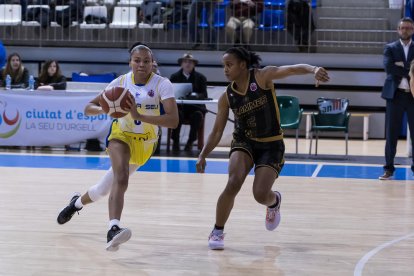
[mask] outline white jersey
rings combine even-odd
[[[161,112],[160,102],[165,99],[174,97],[173,87],[169,79],[160,76],[152,73],[149,79],[145,85],[136,85],[134,81],[134,75],[132,71],[128,73],[120,76],[111,82],[107,87],[107,89],[113,87],[123,87],[128,89],[135,98],[138,113],[145,115],[155,116],[159,116]],[[148,140],[156,139],[158,136],[158,132],[159,126],[146,123],[139,121],[133,119],[129,112],[126,116],[118,119],[119,124],[122,131],[138,134],[142,134],[146,136]]]

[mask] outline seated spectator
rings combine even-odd
[[[65,28],[71,26],[72,22],[78,22],[78,23],[82,22],[83,18],[84,0],[53,0],[49,2],[50,12],[50,20],[55,21],[60,25]],[[61,6],[64,5],[68,5],[69,7],[62,10],[57,10],[55,6]]]
[[[5,87],[6,76],[9,75],[11,76],[11,87],[14,88],[25,88],[28,86],[29,78],[29,73],[28,69],[23,66],[20,55],[17,53],[13,53],[8,56],[5,68],[4,68],[0,71],[1,85],[1,86]]]
[[[191,151],[195,140],[197,140],[197,136],[198,130],[206,112],[206,108],[205,105],[179,105],[179,124],[177,128],[172,131],[173,147],[174,151],[180,151],[179,143],[181,126],[184,121],[190,121],[190,133],[185,148],[186,151]],[[185,53],[182,58],[178,58],[178,62],[181,67],[179,71],[171,75],[170,80],[173,83],[192,83],[193,93],[198,94],[200,98],[208,98],[207,89],[207,81],[205,76],[195,70],[195,66],[198,64],[198,60],[193,57],[190,53]]]
[[[163,2],[156,0],[146,0],[140,5],[140,9],[139,16],[142,22],[145,23],[152,25],[153,24],[158,24],[163,23],[163,13],[161,9],[162,4],[163,5],[168,5],[170,1],[161,1]]]
[[[50,15],[49,8],[41,7],[42,6],[33,7],[29,9],[27,9],[28,4],[35,5],[33,4],[40,5],[49,5],[49,0],[38,0],[34,1],[24,0],[20,0],[20,3],[22,7],[22,19],[25,21],[35,21],[39,22],[42,27],[43,28],[47,28],[50,24]]]
[[[44,63],[41,72],[35,84],[35,88],[39,90],[65,90],[66,88],[66,80],[65,76],[62,75],[61,72],[58,62],[54,60],[49,60]]]
[[[226,26],[226,33],[230,40],[232,44],[243,43],[245,47],[249,50],[251,46],[249,46],[255,24],[256,17],[262,12],[263,8],[263,1],[259,0],[232,0],[231,3],[232,15],[229,19]],[[237,30],[241,30],[238,33]]]
[[[295,41],[298,46],[300,52],[304,52],[307,51],[310,36],[315,29],[315,25],[311,11],[309,0],[289,0],[287,9],[288,13],[287,20],[287,29],[290,34],[294,37]],[[308,27],[310,23],[310,28]]]

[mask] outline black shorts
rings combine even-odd
[[[269,167],[275,170],[278,176],[283,168],[285,160],[284,159],[285,148],[284,141],[280,140],[272,142],[259,142],[253,141],[247,138],[233,138],[231,145],[230,155],[235,151],[243,151],[250,155],[255,165],[255,171],[258,167],[265,166]]]

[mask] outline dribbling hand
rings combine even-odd
[[[133,95],[129,93],[128,96],[127,103],[129,107],[124,109],[129,112],[130,112],[132,117],[136,120],[140,120],[140,115],[135,107],[136,107],[136,103],[135,99]]]
[[[196,169],[197,173],[203,173],[205,172],[206,162],[205,158],[199,157],[196,164]]]

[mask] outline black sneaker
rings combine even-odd
[[[75,194],[71,199],[68,206],[67,206],[63,209],[62,209],[57,218],[57,222],[60,224],[64,224],[68,222],[71,219],[75,212],[77,212],[81,210],[83,208],[76,208],[75,205],[76,200],[81,196],[80,193],[75,193]]]
[[[110,228],[107,234],[107,243],[106,250],[109,251],[116,251],[119,249],[119,245],[123,243],[124,243],[130,239],[132,234],[130,230],[127,228],[120,228],[119,226],[115,225]]]

